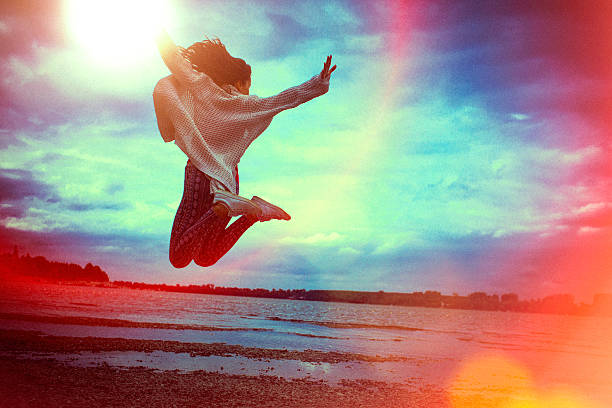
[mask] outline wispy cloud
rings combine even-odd
[[[335,232],[327,234],[323,233],[319,233],[306,237],[286,237],[280,240],[281,243],[297,244],[316,245],[327,245],[331,244],[338,245],[342,240],[342,236]]]

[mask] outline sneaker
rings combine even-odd
[[[254,196],[251,201],[256,204],[260,207],[262,211],[259,221],[268,221],[272,219],[287,220],[291,219],[290,215],[280,208],[260,198],[261,197]]]
[[[228,209],[228,215],[231,217],[245,215],[255,218],[261,218],[262,209],[257,205],[245,198],[229,192],[219,190],[214,193],[213,203],[220,203]]]

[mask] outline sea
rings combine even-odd
[[[153,352],[112,352],[52,354],[52,358],[73,365],[107,364],[119,367],[143,366],[160,370],[204,370],[247,375],[274,375],[289,378],[309,378],[337,383],[345,379],[354,380],[364,379],[410,385],[436,385],[451,393],[472,392],[479,389],[489,392],[522,393],[529,399],[564,398],[577,406],[612,407],[612,317],[558,315],[359,304],[225,296],[88,286],[2,282],[0,286],[0,329],[37,330],[47,335],[162,340],[202,343],[219,343],[269,349],[354,353],[385,358],[389,361],[357,361],[333,363],[292,360],[255,359],[238,356],[191,356],[187,353]],[[15,315],[89,317],[155,323],[206,326],[209,330],[176,329],[140,327],[113,327],[25,320]],[[46,355],[21,353],[17,358],[50,358]]]

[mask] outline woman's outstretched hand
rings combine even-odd
[[[320,74],[320,78],[326,80],[330,78],[332,72],[336,69],[336,65],[334,65],[330,70],[332,56],[330,55],[329,55]]]

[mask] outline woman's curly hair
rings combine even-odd
[[[193,44],[185,50],[185,56],[190,62],[195,70],[202,72],[209,76],[215,83],[221,87],[228,84],[233,85],[240,81],[246,81],[250,79],[251,75],[251,67],[243,59],[232,57],[227,50],[225,46],[218,38],[208,39]]]

